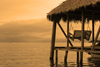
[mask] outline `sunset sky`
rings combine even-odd
[[[0,21],[6,21],[19,20],[34,19],[42,18],[46,18],[47,13],[52,9],[58,5],[65,0],[0,0]]]
[[[47,13],[51,11],[51,9],[52,9],[58,5],[65,0],[1,0],[0,3],[0,42],[35,42],[40,41],[40,42],[44,41],[46,42],[51,40],[52,24],[53,23],[51,23],[46,19]]]
[[[48,12],[49,12],[54,8],[64,1],[66,0],[1,0],[0,3],[0,42],[49,42],[51,41],[52,31],[52,22],[48,21],[46,17]],[[57,28],[56,41],[61,42],[66,42],[66,38],[65,37],[57,25]],[[73,28],[74,29],[69,31],[73,33],[74,31],[75,30],[81,30],[81,23],[72,23]],[[99,27],[100,23],[96,23],[95,26],[95,32],[96,34]],[[66,32],[67,30],[67,26],[66,28],[67,23],[61,23],[61,24],[63,27]],[[90,30],[92,30],[91,23],[88,25],[90,26]],[[85,29],[87,29],[87,25],[89,24],[85,24]],[[71,26],[71,23],[70,24]]]

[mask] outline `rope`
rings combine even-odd
[[[68,30],[74,30],[71,22],[70,29]]]
[[[87,26],[87,31],[88,29],[91,30],[89,26],[89,21],[87,17],[86,20],[86,21],[88,25]]]
[[[89,24],[88,22],[87,31],[88,29],[91,30],[89,26]]]

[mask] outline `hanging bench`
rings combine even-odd
[[[75,30],[74,33],[74,35],[69,32],[70,38],[71,39],[74,41],[74,39],[77,39],[81,41],[81,32],[83,31],[79,30]],[[91,31],[89,30],[85,30],[84,33],[84,39],[89,40],[90,39]]]

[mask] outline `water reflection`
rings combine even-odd
[[[82,67],[76,63],[76,65],[74,62],[70,62],[62,63],[62,61],[59,65],[58,62],[53,63],[55,62],[54,61],[50,61],[50,67]]]
[[[88,61],[91,67],[100,67],[100,58],[95,58],[91,57],[87,59],[89,60]]]
[[[54,67],[54,60],[50,60],[50,67]]]
[[[50,61],[50,67],[94,67],[94,65],[90,65],[89,63],[82,63],[84,64],[75,63],[74,61],[72,62],[68,62],[64,63],[64,61],[62,64],[62,62],[58,64],[56,61],[54,64],[54,61]]]
[[[74,62],[64,62],[66,63],[62,62],[58,63],[58,61],[53,62],[55,61],[50,61],[50,67],[100,67],[100,58],[96,58],[91,57],[87,58],[88,62],[89,63],[86,63],[80,64],[73,61]]]

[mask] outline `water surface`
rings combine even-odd
[[[49,60],[50,50],[50,42],[46,43],[42,43],[44,42],[40,43],[0,43],[0,67],[78,67],[77,63],[76,62],[77,58],[76,60],[76,52],[70,51],[68,55],[68,63],[64,63],[64,56],[65,52],[63,51],[58,51],[58,64],[55,64],[55,59],[53,65],[52,62],[51,64]],[[84,52],[83,59],[83,67],[85,66],[86,67],[92,67],[90,66],[94,67],[98,66],[100,63],[100,62],[97,58],[97,60],[93,60],[93,58],[91,58],[91,56]],[[66,46],[66,43],[56,43],[56,46]],[[74,46],[80,46],[81,44],[76,42],[75,44],[74,42]],[[89,43],[85,43],[85,47],[86,46],[92,45]]]

